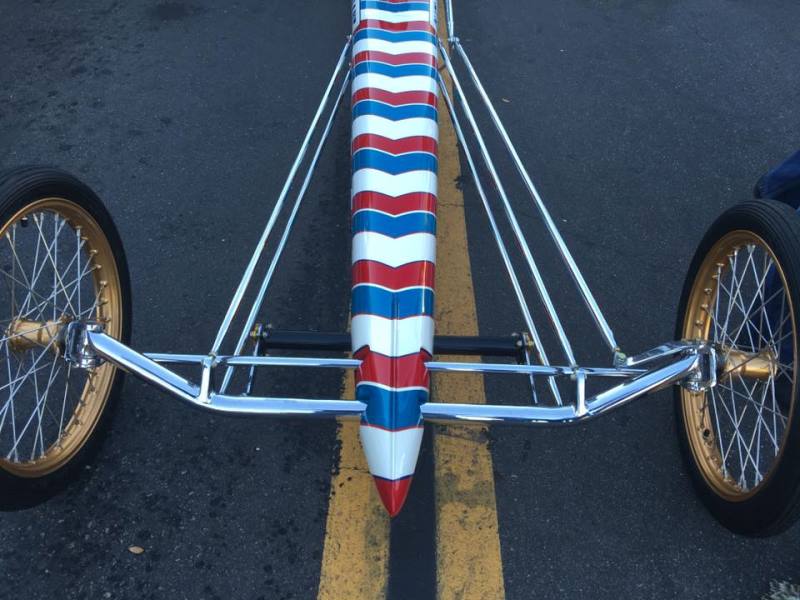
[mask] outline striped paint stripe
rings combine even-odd
[[[368,260],[359,260],[352,265],[352,274],[353,286],[370,283],[395,290],[418,286],[433,288],[435,268],[433,262],[410,262],[394,268],[379,262]]]
[[[374,37],[369,37],[369,34],[365,34],[358,39],[353,39],[353,52],[358,53],[368,51],[376,51],[398,55],[412,53],[425,53],[435,57],[438,51],[435,45],[429,40],[420,41],[418,40],[396,41],[381,39]]]
[[[360,232],[353,236],[352,245],[352,261],[368,260],[382,263],[391,267],[397,267],[410,263],[422,261],[435,262],[435,236],[426,233],[412,234],[398,238],[394,238],[373,232]]]
[[[379,233],[394,238],[398,238],[418,233],[428,233],[434,235],[436,231],[436,223],[435,216],[431,213],[419,211],[395,216],[372,210],[363,210],[354,214],[352,218],[352,233],[369,232]]]
[[[393,93],[383,90],[375,88],[364,88],[355,92],[352,97],[352,104],[354,105],[363,100],[370,100],[377,101],[396,106],[407,104],[425,104],[436,107],[438,103],[438,99],[436,95],[430,92],[418,91],[412,91],[397,93]]]
[[[407,477],[413,474],[417,456],[422,439],[423,430],[420,426],[394,432],[390,432],[380,428],[361,425],[360,430],[361,438],[371,473],[375,476],[389,480],[395,480]],[[403,451],[396,451],[399,447]]]
[[[392,432],[419,426],[421,421],[420,405],[428,400],[428,389],[392,390],[366,382],[361,382],[356,388],[356,399],[367,404],[367,410],[362,414],[361,423]]]
[[[400,291],[392,291],[367,285],[355,286],[352,292],[352,315],[371,314],[387,318],[402,319],[422,315],[432,316],[434,308],[434,292],[428,288],[411,288]]]
[[[378,20],[388,23],[406,24],[411,22],[409,19],[420,21],[429,19],[429,11],[410,11],[403,13],[396,13],[389,11],[374,9],[362,9],[362,17],[369,19]]]
[[[354,76],[362,75],[366,73],[373,73],[395,78],[415,76],[436,77],[436,71],[433,67],[422,64],[408,64],[394,65],[373,61],[358,62],[351,68]]]
[[[434,67],[436,63],[435,55],[423,52],[399,54],[393,54],[386,52],[366,50],[355,54],[353,58],[353,64],[358,64],[364,62],[377,62],[396,66],[412,64],[420,64]]]
[[[430,7],[427,2],[392,2],[377,0],[360,0],[360,9],[378,9],[392,12],[415,11],[429,11]]]
[[[353,92],[363,88],[378,88],[393,93],[399,93],[413,91],[421,91],[431,93],[435,93],[436,87],[434,80],[430,77],[422,75],[413,75],[398,77],[394,77],[378,73],[370,72],[357,75],[353,78],[352,88]]]
[[[352,195],[363,191],[382,190],[393,190],[399,195],[417,192],[421,192],[435,194],[437,186],[437,178],[434,172],[427,170],[405,172],[394,175],[374,168],[361,168],[353,173],[352,180]]]
[[[352,168],[354,173],[364,169],[371,169],[392,175],[398,175],[415,171],[429,171],[434,172],[437,168],[437,159],[434,154],[417,152],[395,155],[371,148],[366,148],[356,152],[352,158]]]
[[[356,139],[359,135],[368,134],[378,135],[395,140],[408,137],[429,137],[436,140],[438,127],[433,120],[425,118],[409,119],[399,122],[372,115],[366,115],[354,119],[352,125],[352,137]]]
[[[368,209],[374,209],[390,214],[400,214],[416,210],[420,210],[435,213],[436,209],[436,196],[426,193],[413,193],[397,196],[391,196],[371,191],[364,191],[353,196],[351,203],[353,211]]]
[[[381,151],[389,154],[396,155],[405,154],[415,152],[426,152],[435,156],[437,153],[437,143],[435,139],[418,136],[414,137],[403,138],[395,140],[378,135],[370,134],[363,134],[352,140],[351,148],[353,153],[359,150],[368,148]]]
[[[435,120],[437,117],[437,111],[434,107],[423,104],[410,104],[398,106],[389,105],[378,101],[370,100],[364,100],[354,105],[352,112],[355,118],[366,115],[373,115],[396,121],[412,118],[426,118]]]
[[[425,362],[431,359],[430,355],[421,351],[410,355],[393,357],[373,352],[362,351],[354,353],[354,357],[363,361],[359,369],[360,380],[376,383],[388,381],[392,377],[397,388],[416,388],[423,387],[428,388],[430,384],[430,375],[425,366]]]
[[[432,354],[434,323],[431,317],[419,316],[402,319],[389,319],[373,315],[357,315],[352,317],[352,326],[351,333],[353,348],[358,349],[368,348],[373,352],[389,356],[402,356],[418,353],[421,349]]]

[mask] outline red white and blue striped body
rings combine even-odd
[[[414,471],[423,434],[420,405],[429,399],[430,378],[425,363],[432,355],[434,327],[433,319],[437,175],[437,159],[436,0],[355,0],[353,8],[352,88],[352,318],[351,335],[354,356],[363,361],[356,374],[356,398],[368,405],[360,426],[362,444],[381,499],[392,516],[403,506]]]

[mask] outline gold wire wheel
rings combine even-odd
[[[77,454],[92,434],[105,407],[114,381],[116,368],[108,363],[89,371],[73,367],[62,359],[60,343],[64,326],[72,320],[99,321],[109,335],[119,339],[123,326],[123,302],[120,276],[111,245],[98,222],[82,206],[66,198],[47,197],[28,204],[10,217],[0,228],[0,371],[0,468],[22,478],[39,478],[56,471]]]
[[[716,494],[730,502],[741,502],[754,496],[770,479],[782,457],[796,397],[797,347],[795,315],[784,269],[773,250],[764,239],[752,231],[734,230],[724,235],[712,246],[700,266],[689,295],[683,322],[683,339],[707,341],[716,348],[718,357],[718,383],[708,391],[696,393],[681,389],[681,409],[691,452],[702,476]]]

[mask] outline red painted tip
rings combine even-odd
[[[381,499],[387,511],[391,517],[396,516],[402,508],[407,497],[411,482],[412,477],[408,477],[398,480],[390,480],[374,477],[374,480]]]

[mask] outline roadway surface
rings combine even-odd
[[[125,242],[134,288],[134,345],[142,350],[204,352],[207,347],[275,199],[350,25],[346,1],[298,4],[244,0],[235,3],[86,1],[72,6],[46,0],[24,3],[0,1],[0,167],[47,162],[74,172],[95,188],[111,209]],[[456,28],[625,350],[636,352],[672,337],[678,295],[689,259],[704,230],[720,211],[749,195],[757,175],[796,148],[800,124],[799,7],[791,1],[508,1],[501,3],[456,1]],[[339,458],[334,423],[233,419],[192,412],[136,381],[128,380],[117,419],[97,463],[63,494],[34,509],[0,515],[0,598],[312,598],[319,586],[332,472]],[[568,430],[491,429],[490,437],[504,586],[507,598],[760,598],[772,579],[799,581],[798,528],[773,539],[755,540],[734,536],[713,521],[695,498],[678,453],[670,393],[662,393],[600,421]],[[343,330],[348,316],[348,124],[345,112],[337,123],[265,312],[269,321],[287,328]],[[521,326],[472,185],[462,179],[480,332],[501,335]],[[606,358],[542,232],[530,223],[529,232],[583,361],[598,364]],[[338,396],[340,376],[277,373],[268,388],[284,395]],[[430,583],[432,568],[412,562],[437,552],[423,530],[413,548],[393,545],[390,569]],[[407,508],[431,529],[432,478],[419,477]],[[523,389],[490,378],[485,386],[488,402],[522,401]],[[533,223],[533,209],[512,185],[520,216]],[[127,552],[132,544],[146,549],[140,557]]]

